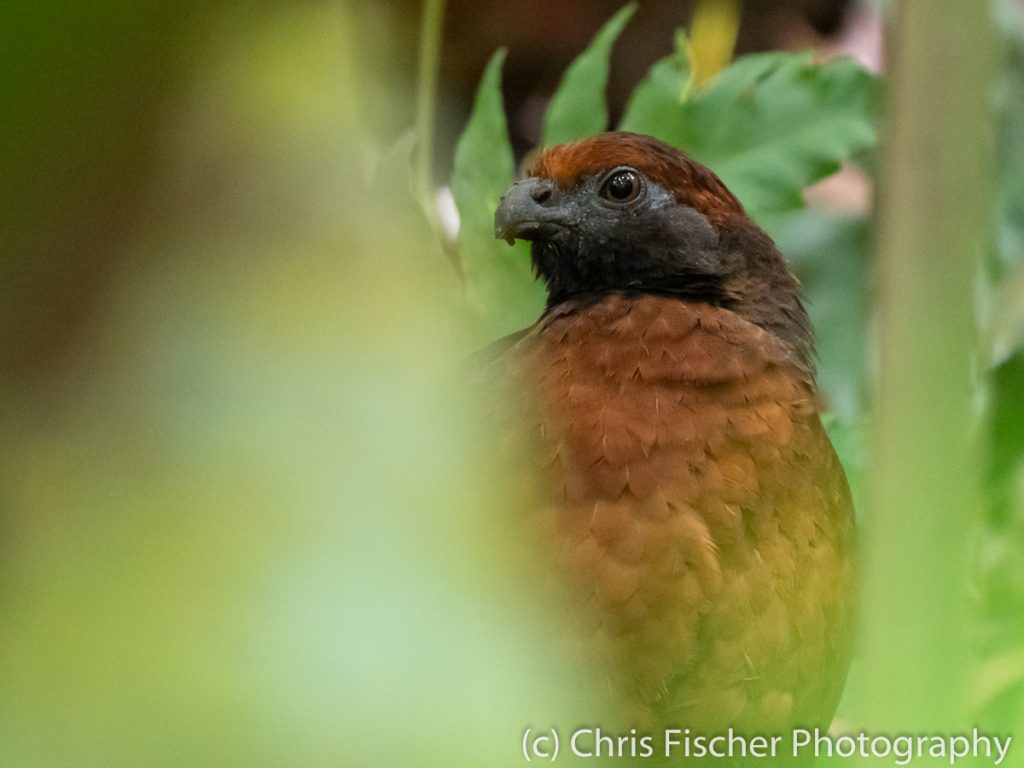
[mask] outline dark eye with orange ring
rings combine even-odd
[[[631,170],[621,170],[612,174],[604,184],[601,190],[602,197],[616,204],[627,204],[637,199],[642,191],[642,183],[637,173]]]

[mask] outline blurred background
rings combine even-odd
[[[575,718],[587,689],[546,653],[545,617],[516,573],[516,548],[497,521],[514,512],[514,495],[476,449],[458,366],[477,344],[459,321],[459,281],[404,175],[415,118],[420,4],[412,1],[308,0],[284,3],[14,0],[0,9],[0,574],[0,764],[9,766],[519,764],[521,727]],[[985,486],[969,593],[979,619],[971,627],[981,666],[970,699],[1004,730],[1021,724],[1024,663],[1024,10],[1016,0],[993,4],[998,63],[991,83],[997,176],[986,199],[991,222],[979,283],[976,446]],[[823,393],[851,476],[862,474],[870,359],[873,157],[808,190],[809,208],[778,222],[772,231],[804,280],[820,338]],[[503,86],[517,160],[538,143],[544,109],[565,68],[620,2],[449,0],[443,25],[431,180],[438,189],[449,182],[453,151],[486,60],[499,45],[509,48]],[[883,71],[883,4],[860,0],[745,0],[740,11],[736,52],[813,49],[821,59],[844,53]],[[648,67],[672,49],[671,29],[690,24],[694,2],[645,0],[614,51],[608,97],[613,120]]]

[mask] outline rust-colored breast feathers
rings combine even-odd
[[[593,304],[567,304],[543,317],[505,356],[506,375],[534,394],[536,421],[526,424],[548,505],[540,511],[551,552],[564,572],[598,655],[604,659],[612,687],[653,719],[670,719],[700,728],[784,728],[795,724],[828,725],[845,673],[852,575],[848,554],[853,525],[845,482],[816,412],[812,380],[779,339],[725,310],[664,297],[612,295]]]

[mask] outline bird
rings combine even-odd
[[[849,486],[820,416],[813,333],[797,280],[776,246],[714,172],[681,151],[651,136],[615,131],[541,150],[525,175],[501,199],[495,214],[495,237],[530,241],[532,267],[547,289],[546,306],[534,324],[485,348],[478,360],[503,411],[504,439],[522,447],[535,490],[531,516],[537,547],[573,608],[570,623],[620,710],[647,727],[681,722],[697,733],[782,733],[797,727],[829,727],[846,680],[855,618],[854,514]]]

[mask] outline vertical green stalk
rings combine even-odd
[[[432,173],[434,130],[437,89],[445,4],[445,0],[424,0],[422,13],[418,70],[416,129],[416,187],[422,201],[433,209],[432,196]]]
[[[877,220],[878,378],[874,393],[872,469],[868,483],[869,506],[864,527],[862,652],[865,693],[861,718],[865,726],[887,733],[944,731],[970,725],[964,710],[966,680],[970,665],[970,557],[979,508],[979,459],[973,439],[975,429],[976,295],[980,250],[985,235],[992,142],[989,112],[992,36],[986,4],[941,0],[926,3],[904,0],[895,5],[888,50],[889,95]]]

